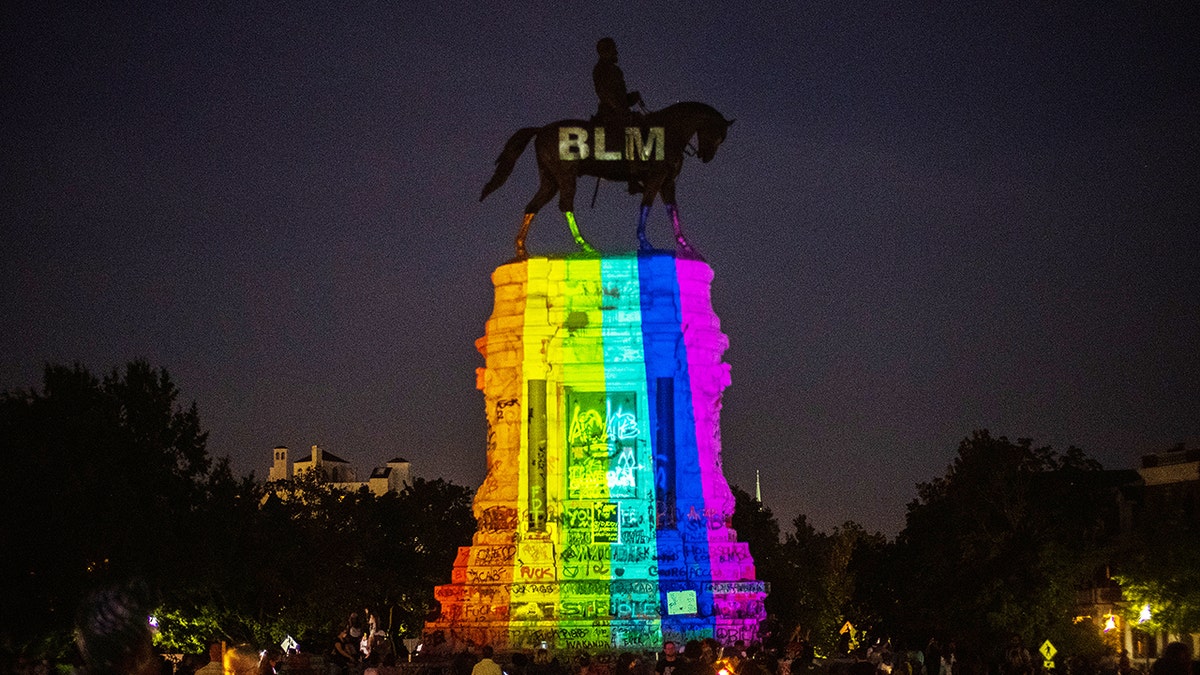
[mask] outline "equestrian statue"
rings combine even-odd
[[[596,44],[600,58],[592,74],[600,104],[597,115],[590,120],[562,120],[539,127],[524,127],[510,137],[496,163],[496,170],[481,192],[480,201],[504,184],[530,141],[534,141],[540,186],[526,207],[523,221],[515,242],[516,259],[528,258],[525,241],[536,213],[558,193],[560,206],[576,244],[586,253],[598,253],[582,236],[574,215],[574,200],[578,176],[591,176],[629,184],[629,193],[643,195],[636,233],[641,250],[654,250],[646,235],[646,223],[656,196],[660,195],[673,224],[677,255],[700,259],[700,255],[687,241],[680,224],[675,189],[685,153],[694,137],[698,140],[694,153],[705,163],[711,161],[732,123],[711,106],[696,102],[682,102],[642,115],[628,108],[642,101],[639,92],[626,92],[623,74],[617,65],[616,45],[611,38],[603,38]]]

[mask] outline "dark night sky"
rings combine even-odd
[[[187,399],[196,399],[212,453],[232,456],[237,472],[265,474],[275,443],[303,452],[314,442],[352,461],[361,473],[397,454],[412,460],[416,473],[477,487],[485,471],[483,397],[474,388],[477,338],[491,309],[491,269],[505,261],[536,175],[529,152],[507,185],[481,205],[476,199],[507,136],[520,127],[590,114],[596,105],[590,79],[596,37],[616,37],[627,80],[655,108],[680,100],[704,100],[738,121],[712,164],[686,163],[678,194],[685,226],[716,272],[713,301],[731,340],[732,387],[726,392],[723,427],[726,476],[749,490],[760,468],[765,502],[785,524],[802,511],[823,529],[850,519],[894,535],[917,484],[943,472],[961,439],[976,428],[1056,446],[1078,445],[1110,468],[1132,468],[1141,454],[1200,441],[1200,28],[1193,2],[749,3],[727,10],[699,8],[702,3],[478,3],[449,0],[436,3],[337,3],[297,10],[291,3],[123,3],[125,8],[17,2],[3,9],[3,198],[0,207],[0,389],[34,386],[45,362],[79,362],[102,372],[138,356],[170,370]],[[637,201],[613,183],[602,186],[596,210],[587,209],[590,179],[577,206],[582,229],[605,251],[633,248]],[[533,254],[569,250],[566,227],[552,204],[536,222],[529,244]],[[652,219],[652,238],[665,245],[669,228],[660,207]]]

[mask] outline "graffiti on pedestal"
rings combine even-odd
[[[638,474],[641,468],[638,452],[640,438],[637,411],[637,396],[635,392],[591,392],[568,390],[567,403],[568,423],[566,432],[567,464],[567,499],[587,499],[636,498]]]

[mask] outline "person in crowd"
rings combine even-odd
[[[701,641],[702,659],[715,669],[717,661],[722,657],[722,646],[718,641],[711,637],[705,638]]]
[[[181,660],[176,664],[175,671],[175,675],[194,675],[198,670],[209,662],[209,657],[207,653],[202,654],[183,654]]]
[[[386,631],[382,630],[376,630],[371,636],[365,657],[377,656],[377,662],[382,663],[383,658],[388,654],[392,652],[392,644]]]
[[[683,654],[683,663],[675,668],[674,675],[717,675],[711,663],[704,661],[704,649],[700,640],[690,640],[685,643]]]
[[[585,652],[581,650],[575,656],[572,663],[571,675],[591,675],[592,666],[590,656]]]
[[[508,675],[529,675],[529,660],[527,656],[524,652],[518,651],[511,654],[511,667],[506,671]]]
[[[925,668],[925,655],[923,651],[919,650],[911,650],[908,655],[908,660],[911,670],[911,675],[926,675]]]
[[[251,646],[246,644],[241,644],[226,650],[223,659],[224,675],[258,675],[260,663],[259,653]]]
[[[503,672],[499,664],[493,660],[494,650],[490,644],[482,647],[480,653],[481,658],[472,668],[471,675],[503,675]]]
[[[849,667],[847,671],[849,675],[875,675],[876,671],[875,667],[868,658],[868,649],[860,647],[853,652],[854,661]]]
[[[455,654],[452,661],[452,672],[456,675],[471,675],[473,668],[479,659],[472,653],[468,650],[464,650]]]
[[[1002,675],[1033,675],[1033,661],[1029,650],[1023,646],[1020,636],[1014,633],[1009,638],[1004,655],[1004,660],[1001,667]]]
[[[284,655],[282,649],[275,646],[271,646],[264,651],[260,662],[258,671],[259,675],[277,675],[282,666]]]
[[[927,644],[924,654],[923,662],[925,675],[938,675],[940,667],[940,662],[942,655],[942,651],[940,643],[935,637],[931,637]]]
[[[879,662],[876,666],[876,673],[879,675],[893,675],[895,664],[895,654],[890,648],[890,642],[889,645],[882,650],[879,655]]]
[[[1184,642],[1170,642],[1164,649],[1162,654],[1151,668],[1151,675],[1194,675],[1192,669],[1192,657],[1190,649]]]
[[[351,612],[344,627],[335,638],[330,653],[330,663],[338,672],[347,673],[351,667],[355,667],[361,662],[361,643],[364,633],[362,620],[357,612]]]
[[[954,641],[949,641],[941,655],[939,665],[938,675],[954,675],[956,663],[956,646]]]
[[[206,649],[208,657],[208,662],[196,670],[196,675],[223,675],[224,670],[223,663],[223,657],[224,649],[222,641],[215,639],[210,639],[206,645]]]
[[[678,652],[677,644],[674,641],[668,640],[663,643],[662,652],[656,664],[655,669],[658,675],[674,675],[674,670],[681,662],[681,658]]]
[[[763,661],[759,648],[753,645],[741,651],[742,655],[737,668],[737,675],[769,675],[763,665]],[[736,649],[741,641],[737,641],[734,646]]]
[[[363,675],[401,675],[402,670],[397,664],[396,653],[388,652],[385,654],[373,653],[364,660],[364,664]]]
[[[107,588],[91,594],[82,604],[76,617],[76,643],[85,665],[84,672],[90,675],[159,675],[162,669],[162,659],[153,653],[152,636],[147,617],[146,603],[134,592],[124,588]]]
[[[632,652],[624,651],[618,654],[613,664],[612,671],[612,675],[630,675],[636,662],[637,658]]]
[[[536,650],[534,654],[533,661],[529,668],[529,675],[560,675],[558,666],[556,662],[552,661],[549,651],[544,647]]]
[[[1118,662],[1117,669],[1118,675],[1132,675],[1134,669],[1128,653],[1126,650],[1121,650]]]

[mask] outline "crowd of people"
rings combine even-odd
[[[405,675],[1049,675],[1043,665],[1014,634],[1001,649],[1002,656],[997,663],[987,663],[977,654],[961,654],[953,641],[930,640],[920,651],[896,648],[886,639],[877,640],[868,647],[843,650],[849,657],[817,662],[813,647],[804,639],[794,639],[781,651],[738,642],[725,646],[711,638],[687,641],[682,647],[668,640],[656,651],[593,654],[583,651],[555,653],[546,648],[497,655],[489,645],[448,659],[410,658],[403,643],[390,637],[372,611],[351,612],[328,650],[286,650],[273,646],[261,650],[249,645],[230,645],[217,640],[210,641],[204,654],[186,655],[174,664],[155,651],[144,605],[130,589],[110,589],[93,594],[83,603],[76,622],[77,661],[70,670],[81,675]],[[1153,665],[1149,675],[1200,675],[1189,646],[1181,641],[1168,644]],[[1139,675],[1126,656],[1102,667],[1076,665],[1067,659],[1056,671],[1065,675]],[[13,672],[36,674],[51,672],[49,663],[11,663]]]

